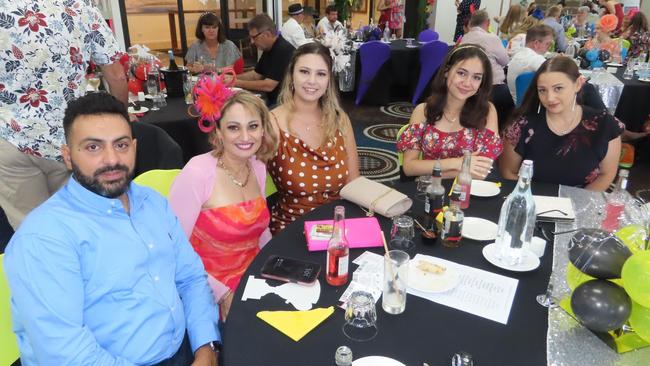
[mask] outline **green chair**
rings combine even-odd
[[[405,130],[409,125],[409,123],[407,123],[399,129],[396,135],[396,141],[398,141]],[[400,168],[403,164],[403,153],[398,151],[397,153],[398,161]]]
[[[170,189],[174,180],[181,170],[179,169],[161,170],[157,169],[147,171],[141,174],[134,179],[134,182],[140,185],[148,187],[153,189],[166,198],[169,194]]]
[[[19,350],[16,337],[12,329],[10,306],[10,296],[8,284],[4,272],[4,254],[0,254],[0,365],[10,365],[16,361],[19,357]]]

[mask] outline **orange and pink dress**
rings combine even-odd
[[[203,205],[211,196],[217,171],[217,159],[210,152],[195,157],[189,161],[175,180],[170,191],[169,200],[193,248],[201,258],[208,276],[208,281],[213,291],[216,303],[230,290],[235,291],[243,274],[262,247],[267,243],[271,236],[269,230],[270,214],[266,204],[265,192],[266,172],[265,165],[253,157],[250,162],[260,189],[260,196],[251,200],[214,208],[203,208]]]

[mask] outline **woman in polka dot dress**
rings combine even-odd
[[[348,182],[359,176],[357,149],[350,120],[340,106],[334,80],[331,75],[332,61],[328,49],[318,43],[309,43],[300,47],[295,51],[287,70],[280,94],[280,105],[272,111],[273,126],[278,134],[279,140],[277,153],[267,165],[270,174],[278,190],[279,196],[271,211],[271,232],[276,233],[297,218],[321,205],[338,199],[341,188]]]

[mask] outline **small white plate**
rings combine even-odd
[[[426,293],[439,293],[448,291],[454,288],[458,285],[460,278],[457,271],[446,263],[442,261],[436,261],[434,258],[428,257],[417,258],[411,260],[409,264],[408,283],[409,287],[415,290]],[[424,261],[442,266],[442,267],[446,268],[445,272],[438,274],[426,272],[419,269],[418,266],[420,261]]]
[[[131,114],[138,114],[145,113],[149,111],[149,108],[142,106],[141,106],[139,110],[135,110],[134,107],[130,106],[128,108],[128,113]]]
[[[518,272],[524,272],[531,271],[539,267],[540,263],[540,259],[534,254],[528,250],[523,249],[523,254],[521,263],[513,266],[503,262],[497,257],[496,252],[498,249],[496,243],[492,243],[484,247],[482,251],[484,257],[492,264],[498,267],[508,270]]]
[[[391,358],[380,356],[367,356],[353,361],[352,365],[355,366],[406,366],[406,365],[398,361]]]
[[[419,44],[423,45],[428,43],[432,41],[427,42],[423,41],[418,41]]]
[[[607,66],[617,67],[621,67],[624,65],[620,63],[610,62],[606,64],[608,65]]]
[[[496,183],[488,181],[478,180],[472,180],[470,194],[474,196],[485,197],[492,197],[498,195],[500,192],[500,188]]]
[[[643,82],[650,82],[650,78],[639,78],[638,81]]]
[[[462,237],[475,240],[482,241],[486,241],[495,240],[497,233],[498,229],[498,225],[491,221],[484,219],[476,217],[465,217],[463,221],[462,233]]]
[[[153,100],[153,95],[149,94],[146,94],[145,97],[147,99]],[[168,96],[165,94],[162,95],[166,98]]]

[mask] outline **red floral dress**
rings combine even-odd
[[[520,118],[505,131],[505,137],[523,159],[529,159],[534,161],[534,169],[533,180],[570,186],[585,186],[594,181],[600,173],[599,164],[607,154],[609,141],[621,135],[625,127],[623,123],[606,112],[583,106],[583,113],[581,121],[572,131],[560,137],[550,130],[546,122],[544,113],[539,114],[535,113]]]
[[[474,152],[479,152],[480,155],[488,157],[494,160],[500,155],[503,149],[502,142],[499,135],[488,129],[479,130],[474,128],[464,128],[455,132],[443,132],[431,124],[427,123],[417,123],[409,126],[403,133],[397,143],[397,149],[400,153],[409,150],[418,150],[422,151],[424,159],[430,160],[462,157],[464,150],[468,149]]]

